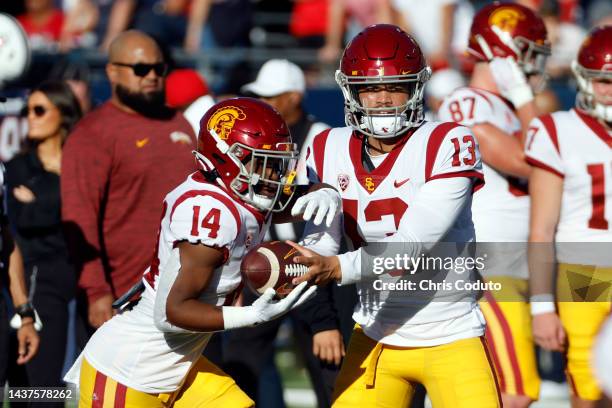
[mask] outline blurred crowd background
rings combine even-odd
[[[136,28],[153,36],[162,46],[172,69],[176,67],[194,68],[205,78],[210,92],[218,98],[239,93],[241,86],[253,80],[259,67],[270,58],[287,58],[299,65],[305,72],[307,92],[305,102],[307,110],[331,126],[343,124],[342,99],[333,77],[343,44],[363,27],[378,22],[394,22],[413,35],[422,47],[434,72],[450,68],[462,74],[470,71],[470,61],[463,55],[473,12],[487,2],[480,0],[214,0],[17,0],[0,2],[0,11],[10,13],[20,21],[29,36],[34,53],[29,75],[11,88],[14,92],[29,89],[42,79],[66,79],[75,81],[88,108],[109,99],[110,89],[104,71],[108,46],[117,33],[129,28]],[[565,108],[573,104],[575,86],[572,82],[569,66],[587,30],[594,25],[612,20],[612,3],[606,0],[520,0],[525,4],[539,11],[546,21],[553,46],[553,55],[549,60],[550,88],[558,100],[549,101]],[[7,161],[17,149],[16,138],[3,128],[0,143],[0,158]],[[433,79],[426,90],[435,97],[447,92],[453,81]]]

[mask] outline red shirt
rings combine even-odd
[[[81,271],[79,286],[84,289],[91,301],[109,293],[117,298],[139,280],[152,259],[164,196],[195,170],[195,161],[191,152],[196,146],[193,130],[182,114],[177,113],[169,120],[152,119],[122,111],[109,101],[83,118],[68,138],[63,150],[61,184],[62,217],[71,254]]]
[[[328,0],[300,0],[295,3],[291,16],[289,28],[291,34],[297,37],[316,36],[325,36],[327,29]]]
[[[28,14],[23,14],[17,17],[17,19],[22,26],[28,37],[38,34],[44,37],[48,40],[54,42],[59,40],[64,20],[64,14],[59,10],[55,9],[47,21],[40,25],[36,25]]]

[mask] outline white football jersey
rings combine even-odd
[[[250,247],[259,243],[267,226],[262,224],[263,218],[233,198],[221,188],[206,181],[200,173],[195,172],[165,197],[158,243],[150,268],[145,272],[143,279],[146,288],[139,303],[132,309],[114,317],[97,330],[88,343],[83,354],[95,369],[129,387],[148,393],[170,392],[176,390],[192,365],[200,356],[212,333],[194,332],[174,327],[170,330],[163,330],[163,325],[170,326],[165,317],[165,301],[180,269],[179,249],[174,245],[182,240],[220,248],[226,252],[227,259],[224,265],[215,270],[211,281],[198,300],[217,306],[230,305],[237,295],[241,280],[239,268],[242,259]]]
[[[474,195],[472,206],[472,216],[476,232],[477,242],[527,242],[529,232],[529,210],[530,202],[527,190],[527,180],[505,175],[483,162],[483,169],[486,182],[485,186]],[[456,90],[446,97],[438,112],[440,120],[453,121],[469,127],[479,124],[488,123],[507,133],[509,137],[520,137],[521,124],[511,105],[494,93],[475,88],[464,87]],[[527,261],[524,252],[514,246],[502,245],[489,245],[485,248],[493,250],[488,255],[486,266],[482,273],[487,276],[499,275],[510,276],[526,279],[528,275]]]
[[[474,189],[481,185],[482,175],[477,144],[469,129],[452,123],[426,122],[413,133],[402,146],[397,147],[383,158],[375,156],[372,161],[380,163],[369,173],[362,163],[363,140],[350,127],[330,129],[317,136],[307,159],[309,177],[312,182],[322,182],[338,187],[343,201],[344,234],[355,249],[365,242],[375,242],[397,231],[402,216],[407,212],[422,186],[430,180],[452,177],[469,177],[474,179]],[[386,344],[401,346],[423,346],[447,343],[462,338],[481,336],[484,326],[477,304],[471,299],[454,302],[440,301],[414,302],[410,292],[392,292],[377,290],[370,281],[361,281],[357,286],[360,299],[352,316],[369,337]],[[474,238],[469,202],[440,241],[449,242],[471,242]],[[405,280],[401,275],[384,274],[379,277],[387,283]]]
[[[562,111],[540,117],[531,122],[525,147],[527,159],[532,165],[549,171],[563,178],[563,192],[560,215],[555,238],[556,242],[612,242],[612,135],[595,119],[580,110],[573,109],[568,111]],[[586,263],[600,265],[607,265],[604,254],[596,254],[599,247],[593,246],[591,252],[571,250],[571,246],[557,244],[557,257],[560,262],[573,263]]]

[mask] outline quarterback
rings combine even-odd
[[[117,407],[249,407],[255,404],[232,379],[202,356],[202,352],[213,332],[251,326],[276,318],[312,297],[316,287],[299,286],[284,299],[276,302],[274,289],[270,288],[249,307],[236,306],[236,299],[241,287],[240,263],[247,250],[261,241],[270,223],[272,213],[282,212],[292,197],[295,164],[298,154],[285,123],[277,112],[265,103],[249,98],[236,98],[217,103],[202,118],[196,157],[201,169],[188,176],[185,181],[168,194],[164,201],[157,245],[151,263],[143,278],[144,292],[135,307],[125,309],[98,329],[67,376],[67,380],[80,383],[80,407],[112,406]],[[339,201],[336,190],[323,188],[300,197],[292,208],[298,212],[306,207],[305,219],[317,213],[315,223],[320,222],[327,211],[334,213]]]
[[[527,257],[520,248],[502,243],[527,242],[529,225],[529,197],[527,193],[527,179],[532,169],[525,160],[524,139],[529,123],[537,116],[532,88],[528,81],[542,80],[546,57],[551,53],[543,20],[530,9],[519,4],[505,3],[493,3],[482,8],[475,16],[471,28],[468,52],[477,60],[468,86],[454,91],[444,99],[437,116],[441,120],[453,121],[471,128],[478,140],[486,183],[473,197],[472,214],[477,241],[484,243],[488,256],[486,267],[480,271],[487,280],[501,284],[502,290],[486,292],[481,307],[487,321],[486,337],[496,368],[505,406],[517,408],[526,407],[539,397],[539,379],[530,324],[531,316],[527,297],[528,275]]]
[[[417,43],[397,26],[381,24],[367,27],[351,41],[345,50],[336,77],[344,96],[347,127],[328,130],[315,137],[307,162],[310,181],[332,184],[340,189],[343,202],[342,222],[334,221],[332,228],[342,229],[355,250],[336,256],[322,256],[314,249],[294,244],[302,254],[294,260],[309,266],[309,273],[299,280],[336,281],[343,285],[356,283],[360,299],[353,315],[356,322],[345,360],[335,386],[333,401],[334,407],[408,407],[412,399],[416,382],[424,385],[435,407],[500,407],[500,402],[496,381],[483,339],[484,319],[474,298],[467,297],[458,301],[415,302],[415,292],[377,291],[371,282],[381,278],[386,283],[403,281],[405,277],[392,274],[377,275],[370,269],[362,270],[360,247],[367,243],[401,243],[410,257],[417,257],[426,244],[441,241],[460,243],[473,242],[474,232],[470,211],[472,192],[483,184],[482,170],[477,142],[469,128],[447,122],[425,122],[423,112],[423,88],[431,72]],[[342,233],[332,230],[331,237]]]
[[[612,241],[611,210],[612,192],[612,26],[602,26],[592,30],[583,43],[573,64],[573,69],[579,89],[575,108],[539,117],[531,123],[525,149],[528,160],[533,167],[529,188],[532,201],[530,228],[530,242],[534,243],[529,256],[532,299],[539,300],[532,305],[534,339],[543,348],[566,352],[568,382],[572,389],[572,408],[593,408],[603,393],[593,374],[592,352],[595,336],[611,310],[612,261],[610,263],[609,246]],[[551,286],[553,270],[552,242],[556,242],[556,258],[558,265],[556,296]],[[578,243],[589,243],[577,247]]]

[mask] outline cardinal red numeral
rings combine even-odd
[[[202,228],[210,230],[208,234],[209,238],[217,238],[218,231],[220,228],[220,223],[221,213],[218,208],[214,208],[210,209],[208,213],[204,217],[201,223],[199,223],[200,211],[200,206],[193,206],[193,216],[191,234],[193,236],[199,236],[198,227],[199,226]]]

